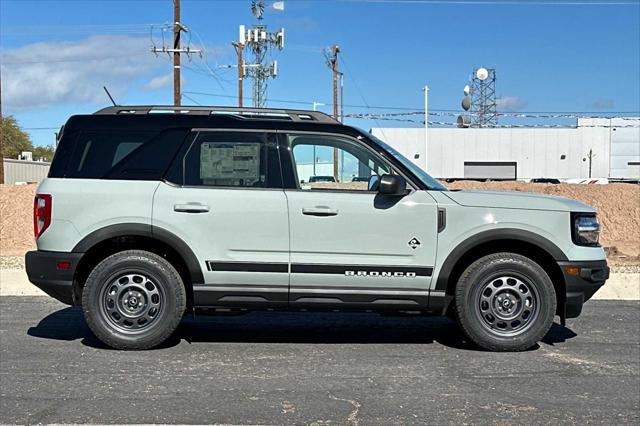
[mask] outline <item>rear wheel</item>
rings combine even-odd
[[[543,269],[529,258],[514,253],[496,253],[484,257],[474,262],[463,272],[456,287],[455,304],[457,320],[463,331],[473,342],[486,349],[494,351],[517,351],[529,349],[547,333],[552,324],[556,309],[556,297],[553,285],[549,277]]]
[[[149,349],[165,341],[177,328],[185,311],[186,299],[185,289],[181,277],[172,265],[162,257],[149,252],[138,250],[128,250],[111,255],[98,264],[90,274],[83,290],[82,303],[85,318],[92,331],[102,342],[116,349]]]

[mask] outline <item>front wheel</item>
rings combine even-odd
[[[476,344],[486,349],[494,351],[519,351],[529,349],[545,336],[552,324],[556,309],[556,297],[554,287],[548,275],[539,265],[528,258],[514,253],[498,253],[485,256],[472,263],[462,274],[457,284],[455,295],[455,308],[458,322],[464,333]]]
[[[87,279],[82,296],[82,305],[86,322],[95,335],[104,343],[116,349],[149,349],[165,341],[175,330],[179,324],[185,311],[186,299],[185,287],[179,274],[169,262],[156,254],[139,250],[128,250],[111,255],[99,263],[92,271]]]

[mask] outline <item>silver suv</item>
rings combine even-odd
[[[450,191],[385,143],[364,132],[342,124],[321,113],[308,111],[195,107],[152,107],[110,107],[89,115],[72,116],[64,126],[48,178],[38,187],[34,208],[34,228],[38,249],[26,255],[27,274],[35,285],[62,302],[81,305],[88,325],[99,339],[117,349],[144,349],[156,346],[172,335],[186,311],[246,310],[261,309],[372,311],[390,313],[409,312],[453,316],[473,343],[493,351],[515,351],[529,348],[546,335],[556,314],[563,320],[580,315],[582,306],[609,277],[605,254],[598,242],[599,228],[594,208],[569,199],[534,194],[474,191]],[[332,176],[336,179],[320,181],[315,176]]]

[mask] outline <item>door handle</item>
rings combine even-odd
[[[195,213],[206,213],[210,211],[210,206],[199,203],[186,203],[182,204],[174,204],[174,212]]]
[[[338,215],[338,210],[336,209],[331,209],[328,207],[315,207],[313,208],[303,208],[302,211],[303,215],[319,216],[323,217],[330,216],[334,216]]]

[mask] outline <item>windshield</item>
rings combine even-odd
[[[416,176],[423,183],[431,190],[447,191],[447,188],[423,170],[418,166],[408,159],[395,149],[380,139],[370,134],[368,136],[400,162]]]

